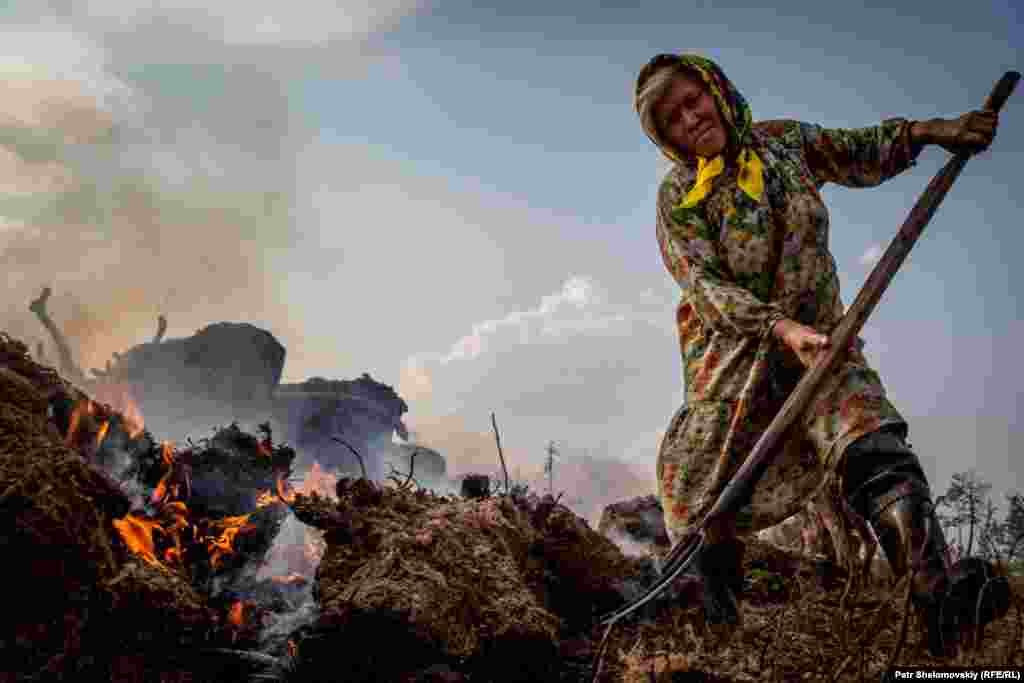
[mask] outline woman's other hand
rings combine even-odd
[[[778,339],[796,355],[804,366],[808,368],[812,367],[821,353],[825,352],[830,346],[829,337],[818,332],[812,328],[801,324],[789,319],[783,319],[776,322],[773,328],[773,332]]]
[[[918,142],[925,144],[937,144],[953,154],[976,154],[986,150],[994,139],[998,125],[998,113],[986,110],[979,110],[966,113],[955,119],[934,119],[927,121],[916,122],[912,135]]]

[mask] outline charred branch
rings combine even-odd
[[[333,440],[347,447],[356,457],[360,465],[362,473],[364,479],[368,479],[367,471],[362,457],[356,449],[344,440],[337,437],[332,437]]]
[[[495,415],[492,411],[491,417],[492,425],[495,435],[498,453],[504,474],[505,484],[505,492],[508,493],[509,487],[508,471],[504,460],[500,442],[500,437],[496,421]]]
[[[158,344],[162,341],[167,329],[167,319],[162,313],[158,317],[158,329],[152,341],[153,344]]]
[[[51,288],[45,287],[39,297],[30,303],[29,310],[34,313],[52,337],[57,348],[60,364],[60,372],[73,381],[82,383],[86,379],[84,374],[75,362],[69,346],[65,337],[49,315],[46,306],[48,300],[52,293]]]
[[[391,466],[392,473],[388,478],[396,484],[399,489],[404,491],[410,489],[410,482],[419,488],[421,484],[413,478],[414,470],[415,458],[419,449],[415,449],[410,456],[410,466],[408,474],[404,482],[398,478],[403,474],[393,466]]]

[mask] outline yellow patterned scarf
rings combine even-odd
[[[753,149],[751,111],[746,101],[716,63],[700,55],[688,54],[674,55],[664,54],[656,57],[642,70],[637,82],[635,93],[639,93],[645,81],[658,68],[669,63],[681,63],[700,76],[715,101],[726,130],[731,149],[740,150],[736,159],[738,167],[738,186],[755,201],[760,201],[764,189],[762,161]],[[724,171],[724,160],[721,154],[712,159],[698,158],[697,181],[681,201],[679,207],[690,208],[699,203],[710,191],[713,179]],[[648,135],[670,159],[678,163],[682,162],[671,146],[659,140],[656,131],[645,129]]]
[[[745,148],[738,157],[739,170],[737,182],[741,189],[755,201],[759,201],[763,192],[763,165],[761,160],[751,148]],[[712,187],[712,180],[724,170],[724,159],[720,154],[710,161],[703,157],[699,157],[697,179],[695,184],[684,197],[680,205],[681,208],[689,208],[694,206],[706,196]]]

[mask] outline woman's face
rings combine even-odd
[[[664,139],[686,153],[695,154],[707,158],[714,158],[725,148],[728,138],[723,122],[712,95],[697,77],[686,74],[679,74],[672,81],[669,87],[654,109],[654,118]]]

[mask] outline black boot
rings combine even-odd
[[[981,589],[961,571],[947,572],[945,558],[947,547],[942,529],[935,514],[927,481],[916,455],[908,447],[899,433],[892,431],[877,431],[864,436],[847,447],[845,478],[847,498],[852,508],[868,520],[875,532],[897,579],[901,578],[912,568],[915,572],[911,587],[912,601],[926,624],[929,651],[934,658],[954,656],[958,647],[961,627],[973,622],[974,608]]]
[[[690,565],[691,572],[700,577],[703,583],[703,602],[705,622],[712,631],[719,635],[730,634],[741,625],[742,619],[737,596],[742,592],[743,586],[742,562],[745,546],[740,540],[734,540],[703,545]]]

